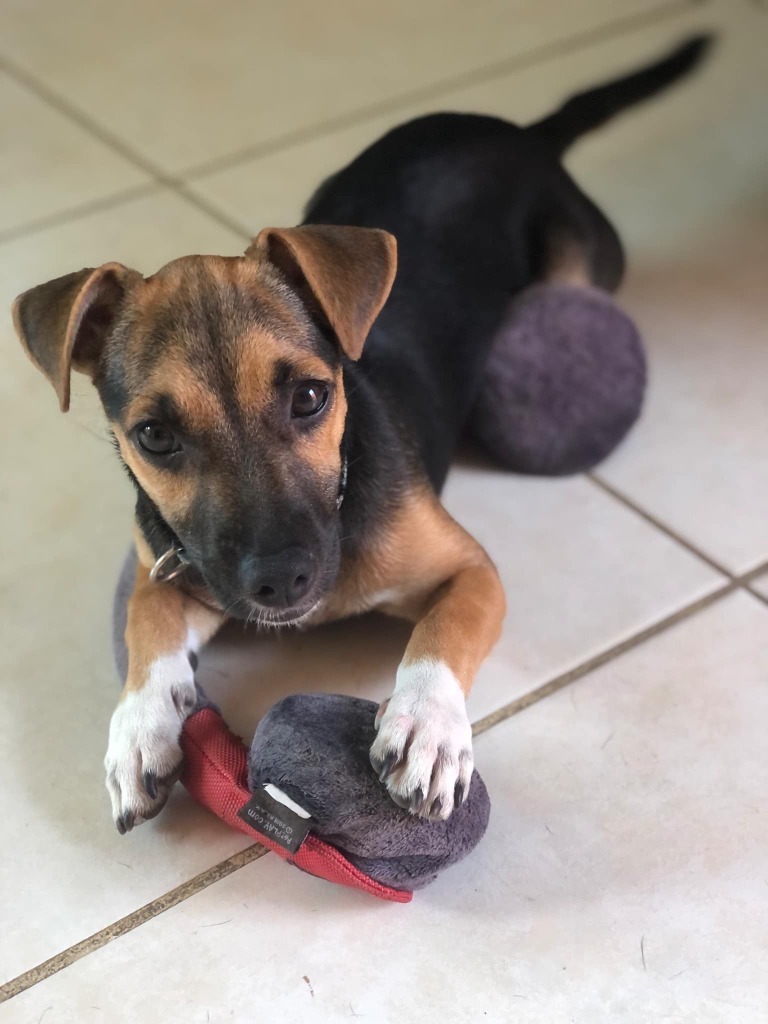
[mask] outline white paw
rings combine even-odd
[[[390,699],[381,705],[376,722],[378,733],[370,752],[371,763],[395,802],[411,812],[430,819],[446,819],[466,798],[473,770],[472,737],[463,694],[456,678],[443,662],[424,660],[399,668],[395,691]]]
[[[105,758],[106,780],[116,826],[121,834],[131,830],[134,825],[153,817],[162,809],[180,772],[182,756],[179,740],[183,723],[194,708],[197,700],[192,670],[186,655],[172,655],[155,662],[143,687],[124,696],[113,714],[110,725],[108,750]]]

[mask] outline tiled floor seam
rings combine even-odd
[[[131,913],[0,986],[0,1004],[9,1000],[119,937],[131,931],[218,881],[265,855],[268,851],[257,843],[213,866]]]
[[[751,582],[763,573],[768,573],[768,559],[759,563],[751,569],[741,573],[736,573],[714,559],[642,506],[632,500],[620,490],[602,479],[598,471],[584,474],[586,479],[631,511],[727,579],[745,588],[751,593],[762,599],[762,595],[752,589]]]
[[[473,736],[478,735],[594,671],[702,611],[743,587],[739,580],[730,580],[706,595],[666,616],[651,625],[568,670],[474,723]]]
[[[64,97],[43,83],[34,75],[10,59],[5,53],[0,58],[0,70],[4,71],[32,94],[110,148],[116,153],[154,179],[164,184],[170,184],[176,180],[164,172],[141,154],[135,151],[121,139]]]
[[[768,558],[737,578],[737,582],[751,590],[751,584],[759,577],[764,574],[768,573]]]
[[[657,622],[555,677],[504,706],[473,723],[473,736],[477,736],[503,721],[628,652],[741,589],[768,606],[768,599],[750,586],[752,581],[768,571],[768,560],[740,576],[733,577],[710,593],[666,616]]]
[[[400,95],[315,124],[247,147],[241,150],[183,169],[177,177],[185,181],[192,181],[204,176],[233,168],[248,161],[273,154],[296,145],[317,140],[328,134],[356,126],[374,118],[408,108],[423,100],[438,99],[447,92],[486,83],[543,62],[568,55],[590,46],[616,38],[623,34],[644,29],[706,5],[710,0],[680,0],[675,3],[661,3],[648,10],[625,17],[555,42],[534,47],[530,50],[456,76],[452,76]]]
[[[122,205],[138,199],[145,198],[162,190],[161,184],[154,180],[117,191],[99,199],[87,201],[55,212],[37,220],[27,222],[20,226],[0,231],[0,245],[16,241],[22,238],[105,211],[114,209]]]
[[[40,100],[79,126],[150,177],[155,185],[172,189],[188,202],[223,226],[246,238],[251,234],[249,228],[187,188],[186,183],[211,173],[232,168],[251,159],[273,154],[301,143],[319,139],[330,133],[354,126],[381,115],[407,108],[420,100],[436,98],[454,89],[483,83],[610,39],[666,21],[706,5],[710,0],[680,0],[672,4],[666,0],[653,8],[571,36],[556,43],[539,46],[510,58],[448,78],[389,100],[364,107],[345,115],[318,123],[309,128],[289,133],[173,174],[164,171],[149,159],[4,54],[0,54],[0,68]],[[38,222],[33,221],[0,235],[0,242],[17,239],[56,224],[69,222],[87,214],[107,209],[126,201],[130,189],[96,202],[74,207]],[[135,189],[137,194],[153,186],[148,183]]]
[[[247,239],[251,236],[245,227],[187,189],[179,177],[164,171],[150,160],[92,118],[78,107],[48,87],[33,75],[3,55],[0,59],[0,68],[35,96],[110,148],[118,155],[149,176],[156,185],[163,186],[173,190],[189,203],[224,227]],[[24,230],[22,225],[13,237],[23,237]]]
[[[9,1000],[89,954],[104,946],[264,855],[268,851],[256,844],[212,867],[114,923],[0,986],[0,1003]],[[768,565],[751,571],[743,578],[730,581],[707,595],[667,616],[646,629],[609,648],[476,722],[473,727],[473,735],[479,735],[627,652],[742,588],[748,580],[758,575]]]
[[[737,579],[735,574],[644,508],[636,503],[621,491],[605,481],[598,472],[590,472],[584,475],[588,481],[631,511],[720,574],[731,580]]]
[[[768,596],[762,593],[750,586],[747,586],[746,588],[749,594],[767,606],[768,606]]]

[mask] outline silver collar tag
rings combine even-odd
[[[150,581],[161,583],[169,582],[182,574],[188,568],[189,563],[180,548],[173,546],[158,558],[153,565],[149,575]]]

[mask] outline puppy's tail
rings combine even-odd
[[[651,97],[691,71],[702,61],[715,39],[714,34],[700,34],[689,39],[658,62],[603,85],[571,97],[554,113],[544,119],[529,126],[529,130],[540,136],[562,153],[580,136],[602,125],[622,110]]]

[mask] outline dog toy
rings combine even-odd
[[[375,737],[374,721],[378,705],[372,701],[332,694],[291,695],[277,702],[259,723],[249,750],[229,731],[220,714],[198,685],[198,704],[183,725],[181,744],[184,760],[180,781],[195,799],[232,826],[250,835],[288,862],[313,875],[395,902],[410,902],[413,891],[431,883],[442,870],[466,856],[483,837],[491,809],[487,791],[476,770],[473,774],[466,800],[446,821],[426,821],[396,806],[369,764],[369,749]],[[125,562],[116,591],[114,606],[114,648],[118,672],[124,682],[128,670],[124,635],[128,601],[136,571],[136,555],[132,552]]]
[[[533,285],[515,297],[496,335],[468,429],[484,448],[507,468],[524,474],[563,475],[586,471],[602,460],[620,443],[640,414],[646,382],[646,360],[640,336],[632,321],[601,288],[554,283]]]

